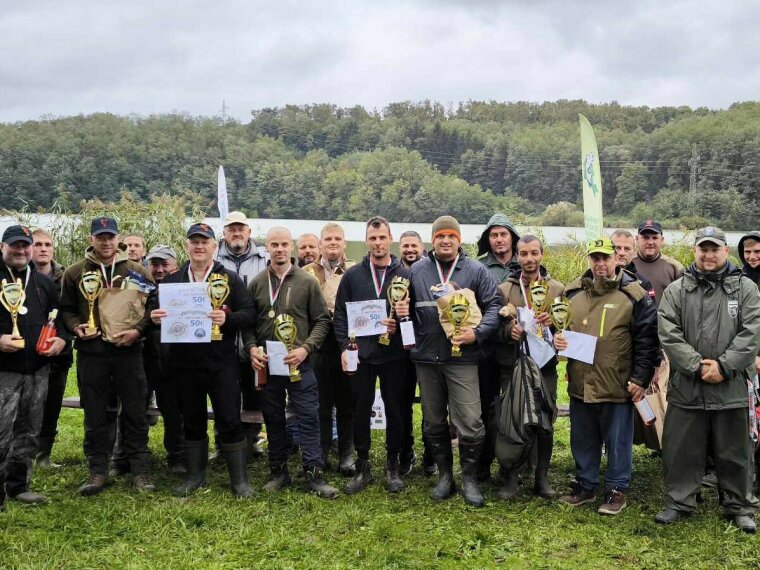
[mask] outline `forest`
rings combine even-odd
[[[726,109],[630,106],[563,100],[543,103],[470,101],[448,106],[430,101],[393,103],[380,110],[319,104],[253,110],[247,123],[223,117],[197,117],[181,114],[147,116],[85,115],[0,124],[0,206],[7,210],[77,211],[82,201],[116,201],[126,193],[139,201],[152,202],[157,196],[201,197],[203,210],[215,216],[216,171],[220,163],[226,169],[230,209],[243,209],[250,217],[359,220],[378,213],[394,221],[427,222],[445,212],[465,223],[484,223],[495,210],[509,213],[519,222],[549,225],[582,225],[578,113],[583,113],[594,126],[600,152],[606,225],[632,225],[644,217],[656,217],[669,227],[693,228],[710,223],[737,230],[754,228],[760,191],[760,102],[737,103]]]

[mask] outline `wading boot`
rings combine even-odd
[[[237,498],[247,498],[251,497],[253,493],[249,483],[247,469],[247,450],[248,442],[244,440],[236,443],[221,443],[220,447],[226,463],[230,479],[230,486]]]
[[[453,454],[450,440],[445,438],[441,440],[430,440],[431,449],[438,470],[439,478],[431,493],[434,500],[444,500],[450,497],[456,490],[453,475]]]
[[[553,434],[542,435],[541,433],[537,439],[537,464],[535,472],[535,478],[533,491],[535,495],[547,499],[551,499],[555,498],[556,494],[549,481],[548,474],[553,448]]]
[[[478,479],[479,461],[483,446],[483,442],[473,444],[464,442],[460,440],[459,449],[460,462],[462,474],[462,494],[466,503],[475,507],[480,507],[484,506],[484,498],[479,488]]]
[[[198,441],[194,441],[186,440],[185,444],[187,473],[183,482],[178,486],[174,488],[173,492],[177,495],[183,496],[189,494],[205,485],[206,473],[206,469],[208,461],[208,438]]]

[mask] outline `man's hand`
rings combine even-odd
[[[384,319],[380,322],[386,327],[387,331],[387,335],[394,335],[397,329],[397,325],[395,319]]]
[[[465,345],[472,344],[476,342],[476,335],[474,329],[470,327],[465,327],[460,329],[460,333],[452,337],[452,344],[459,346]]]
[[[701,375],[702,380],[708,383],[715,384],[721,383],[725,379],[721,373],[717,360],[707,359],[703,359],[701,362],[702,366]]]
[[[22,340],[22,337],[20,336],[8,334],[3,334],[5,335],[0,335],[0,351],[8,353],[16,352],[23,349],[20,347],[12,345],[12,341],[17,340]]]
[[[297,347],[287,353],[286,357],[282,361],[289,366],[299,367],[303,361],[307,358],[308,352],[305,348],[301,347]]]
[[[410,316],[409,299],[401,301],[397,301],[395,304],[395,314],[400,318],[404,318]]]
[[[659,377],[661,368],[658,366],[659,367],[655,367],[652,379],[651,380],[651,384],[650,384],[655,390],[659,390]]]
[[[212,324],[222,326],[226,322],[227,314],[224,310],[220,309],[214,309],[207,314],[211,318]]]
[[[156,325],[161,325],[161,319],[167,316],[168,312],[164,309],[153,309],[150,314],[151,321]]]
[[[252,366],[252,368],[256,370],[260,370],[264,369],[267,365],[268,361],[268,355],[263,351],[259,351],[258,347],[255,346],[250,348],[249,352]]]
[[[100,331],[96,331],[96,332],[89,335],[85,334],[85,328],[89,325],[85,324],[80,324],[74,328],[74,332],[80,340],[91,340],[101,335]]]
[[[128,329],[128,330],[113,334],[113,338],[116,339],[115,345],[118,347],[127,347],[132,345],[136,342],[141,338],[140,332],[135,329]]]
[[[47,350],[40,352],[40,355],[47,357],[51,357],[59,355],[65,347],[66,343],[62,338],[56,337],[52,337],[48,339],[49,347]]]
[[[645,389],[642,387],[632,382],[628,382],[627,386],[627,390],[629,394],[634,402],[638,402],[645,397]]]
[[[568,349],[568,343],[566,339],[562,333],[557,333],[553,338],[554,346],[557,351],[562,351]]]
[[[511,330],[510,335],[510,336],[513,341],[519,341],[524,331],[524,329],[518,324],[514,324]]]
[[[551,325],[551,315],[547,312],[541,312],[534,315],[534,318],[537,324],[547,327]]]
[[[345,350],[341,353],[341,363],[342,369],[345,373],[347,370],[347,354]],[[358,359],[357,357],[357,361],[358,363]]]

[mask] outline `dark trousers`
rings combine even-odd
[[[80,352],[77,359],[78,377],[82,407],[84,411],[85,423],[84,452],[88,460],[90,472],[107,475],[109,458],[113,447],[113,433],[109,430],[107,409],[114,397],[118,397],[123,418],[123,448],[133,474],[148,472],[150,459],[147,443],[148,437],[148,425],[146,415],[146,380],[140,351],[123,354],[94,355]]]
[[[726,515],[752,515],[758,510],[758,500],[753,496],[752,485],[752,443],[749,437],[748,412],[747,407],[724,410],[686,409],[670,404],[667,409],[663,429],[662,456],[663,460],[665,495],[665,507],[688,512],[696,509],[696,494],[700,491],[708,451],[714,461],[718,484],[723,493],[722,509]]]
[[[311,358],[318,384],[319,400],[319,417],[321,446],[325,448],[330,446],[332,441],[332,411],[335,406],[339,447],[341,450],[350,448],[353,440],[352,429],[352,422],[353,406],[351,392],[351,379],[342,372],[340,351],[318,351]]]
[[[145,357],[144,364],[148,385],[148,394],[155,392],[157,406],[162,416],[164,427],[163,443],[167,453],[167,462],[171,465],[184,463],[184,430],[180,399],[176,384],[172,382],[158,362]]]
[[[70,353],[53,358],[50,365],[50,370],[48,380],[48,389],[43,411],[42,425],[40,431],[40,439],[47,438],[52,441],[55,437],[57,433],[57,426],[62,406],[62,402],[65,392],[68,373],[72,363],[72,357]]]
[[[406,375],[404,383],[403,392],[404,405],[408,407],[410,418],[408,424],[404,426],[404,432],[402,435],[403,441],[401,453],[402,457],[410,457],[414,452],[414,443],[413,408],[416,395],[417,383],[416,369],[414,363],[412,363],[407,352],[403,360]]]
[[[32,461],[38,445],[37,438],[40,428],[47,387],[48,367],[46,366],[30,374],[1,371],[0,376],[0,494],[2,494],[2,480],[5,475],[5,489],[10,497],[28,491]]]
[[[269,376],[266,387],[261,394],[261,402],[267,433],[269,459],[271,467],[279,467],[287,462],[289,446],[286,431],[286,419],[285,415],[286,397],[292,405],[296,414],[303,465],[305,469],[324,466],[321,456],[318,407],[319,399],[317,381],[308,358],[300,367],[301,381],[291,382],[288,376]]]
[[[614,488],[621,492],[628,489],[632,473],[633,419],[634,410],[631,402],[619,403],[586,403],[576,398],[570,398],[570,411],[571,433],[570,437],[571,449],[576,465],[576,476],[582,487],[587,490],[594,490],[599,481],[602,445],[606,447],[607,459],[607,469],[605,475],[606,489]]]
[[[501,381],[499,364],[495,357],[492,355],[482,359],[478,364],[478,377],[480,393],[481,414],[485,430],[485,443],[480,458],[480,467],[482,471],[488,472],[495,457],[496,427],[494,404],[499,395]]]
[[[179,396],[181,412],[184,424],[184,433],[186,441],[201,441],[207,437],[207,423],[208,419],[207,398],[211,401],[215,424],[220,442],[228,444],[238,443],[244,440],[243,428],[240,417],[241,397],[239,383],[239,367],[236,359],[226,364],[223,368],[217,370],[174,368],[171,373],[172,383]]]
[[[383,364],[372,364],[360,362],[352,381],[352,392],[354,415],[354,443],[359,459],[368,459],[371,445],[371,416],[375,395],[376,379],[380,378],[380,389],[385,408],[386,420],[386,451],[389,457],[397,456],[404,448],[406,434],[412,427],[412,411],[411,404],[405,396],[408,391],[406,384],[406,360],[397,360]]]
[[[249,360],[239,361],[240,386],[242,401],[242,409],[246,411],[261,411],[261,392],[255,389],[255,373]],[[248,428],[254,435],[258,436],[261,430],[261,424],[250,424]]]

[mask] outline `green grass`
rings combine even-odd
[[[468,508],[459,496],[441,504],[433,503],[428,494],[432,483],[421,475],[419,468],[406,480],[407,489],[397,496],[389,496],[379,482],[361,495],[326,501],[304,493],[300,479],[288,490],[272,496],[259,493],[253,500],[236,500],[227,489],[226,471],[220,467],[210,469],[208,488],[188,499],[173,498],[168,489],[178,481],[166,472],[161,441],[162,423],[150,430],[157,494],[139,495],[124,478],[96,497],[82,498],[75,491],[86,475],[82,451],[82,411],[64,409],[53,459],[64,464],[59,470],[36,471],[32,487],[49,495],[52,502],[42,507],[25,507],[11,501],[0,518],[0,568],[483,568],[506,567],[533,568],[757,568],[760,563],[760,538],[744,535],[723,521],[718,511],[716,492],[708,490],[701,510],[686,523],[665,528],[655,525],[651,519],[661,506],[661,464],[642,449],[635,450],[633,486],[629,494],[629,507],[617,518],[602,518],[590,505],[575,509],[530,497],[531,477],[527,477],[517,500],[507,503],[496,500],[491,485],[485,487],[488,503],[483,509]],[[573,472],[567,418],[557,420],[557,443],[551,477],[556,488],[564,489]],[[373,432],[373,455],[377,475],[381,475],[383,432]],[[259,460],[249,468],[253,484],[258,488],[266,481],[266,462]],[[345,480],[331,472],[328,480],[341,487]],[[291,473],[299,470],[295,457],[291,462]],[[75,393],[73,380],[68,393]]]

